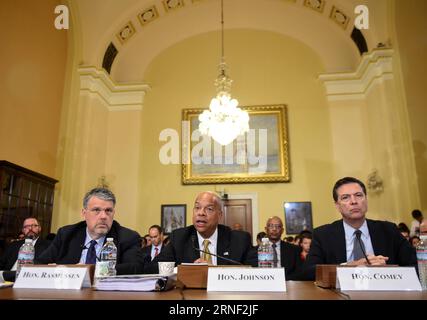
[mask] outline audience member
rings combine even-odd
[[[266,223],[265,230],[270,241],[273,249],[274,257],[274,267],[285,267],[285,276],[286,280],[295,280],[296,273],[300,271],[301,263],[300,257],[299,257],[301,249],[297,246],[281,240],[281,237],[283,233],[283,223],[281,219],[277,216],[273,216],[268,219]]]
[[[256,241],[257,243],[256,248],[257,250],[260,244],[261,246],[262,240],[262,238],[266,237],[268,235],[264,232],[262,231],[258,233],[256,237]]]
[[[14,241],[7,246],[3,254],[0,258],[0,270],[5,270],[0,272],[0,283],[2,279],[9,281],[14,281],[16,275],[18,252],[23,243],[24,243],[25,239]],[[25,238],[32,239],[33,244],[35,249],[35,258],[39,257],[42,252],[48,247],[50,243],[48,240],[44,240],[40,238],[40,234],[42,229],[36,218],[29,217],[25,219],[23,223],[22,232]]]
[[[414,236],[410,238],[409,241],[412,246],[412,247],[416,248],[418,245],[420,241],[420,237],[416,236]]]
[[[96,188],[89,191],[85,196],[83,200],[83,208],[81,211],[81,215],[84,221],[63,227],[58,230],[57,235],[49,247],[36,259],[38,263],[46,264],[50,263],[65,264],[95,264],[106,238],[112,237],[118,250],[116,270],[118,274],[125,274],[142,273],[144,264],[139,242],[140,237],[138,233],[122,226],[118,222],[114,220],[116,199],[113,193],[109,190],[105,188]]]
[[[292,244],[294,243],[294,237],[292,236],[287,236],[284,238],[284,242],[285,241]]]
[[[234,223],[232,229],[232,230],[243,231],[243,228],[241,224],[239,223]]]
[[[398,229],[400,233],[401,233],[403,237],[409,241],[409,236],[410,232],[408,226],[404,223],[402,222],[398,224]]]
[[[301,235],[301,239],[300,246],[302,250],[301,251],[300,257],[302,261],[305,261],[310,249],[311,244],[312,240],[312,236],[311,233],[304,233]]]
[[[295,236],[294,239],[293,244],[297,246],[299,246],[301,241],[301,234],[299,234]]]
[[[170,239],[169,236],[165,236],[163,240],[163,245],[166,246],[170,243]]]
[[[163,247],[163,232],[162,228],[158,225],[152,225],[149,229],[149,233],[151,241],[151,245],[149,246],[145,246],[142,250],[142,251],[144,255],[144,259],[147,259],[147,261],[152,261],[161,251]]]
[[[423,215],[421,211],[417,209],[416,209],[412,211],[412,216],[414,219],[411,224],[410,233],[410,235],[411,237],[420,235],[420,224],[422,223],[423,219]]]
[[[194,206],[192,219],[193,225],[175,230],[170,234],[170,242],[152,262],[150,265],[150,273],[158,273],[158,261],[174,261],[178,264],[185,263],[195,263],[206,262],[213,265],[223,265],[234,264],[231,262],[220,257],[223,257],[234,260],[238,263],[247,264],[257,266],[257,258],[256,253],[251,244],[251,238],[249,233],[242,231],[231,230],[229,227],[218,224],[223,215],[223,203],[220,197],[214,193],[209,191],[200,193],[196,198]],[[219,256],[209,254],[213,253]]]
[[[345,263],[349,265],[364,265],[369,264],[373,265],[396,264],[402,266],[415,266],[417,262],[415,251],[399,232],[395,224],[389,222],[366,219],[366,213],[368,209],[368,204],[365,185],[360,180],[350,177],[345,177],[336,182],[333,189],[333,198],[337,209],[341,214],[343,219],[317,228],[313,231],[313,241],[305,265],[305,278],[314,280],[315,274],[315,265],[320,264],[336,264]]]
[[[151,238],[149,234],[145,234],[147,235],[144,235],[145,241],[145,246],[151,246],[152,242],[151,243]]]

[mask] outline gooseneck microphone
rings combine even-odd
[[[191,237],[192,242],[192,246],[195,251],[207,254],[209,254],[216,257],[227,261],[232,263],[233,264],[239,265],[243,265],[243,264],[235,260],[227,258],[223,256],[209,252],[200,249],[195,246],[196,237],[193,234]]]
[[[356,236],[356,238],[359,243],[360,247],[365,259],[366,259],[368,265],[372,265],[371,264],[367,256],[365,249],[364,244],[361,239],[361,238],[360,234],[359,236]]]

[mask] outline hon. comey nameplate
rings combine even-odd
[[[337,268],[336,288],[339,288],[344,291],[420,291],[421,287],[414,267],[369,267],[365,266],[349,267],[338,267]]]
[[[218,291],[263,292],[286,292],[285,273],[284,268],[241,268],[235,267],[231,268],[213,267],[208,268],[208,276],[207,291]]]

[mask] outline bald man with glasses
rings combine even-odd
[[[0,276],[0,280],[13,281],[15,280],[17,264],[18,253],[20,248],[26,239],[32,239],[33,244],[35,249],[35,258],[39,257],[42,252],[50,245],[50,241],[42,239],[40,239],[40,234],[42,229],[39,223],[36,218],[31,217],[25,219],[23,223],[22,232],[24,236],[24,239],[17,241],[12,242],[6,249],[4,253],[0,258]]]
[[[236,261],[238,263],[257,266],[257,258],[256,253],[251,244],[251,238],[249,233],[242,231],[233,230],[227,226],[219,224],[223,213],[223,204],[221,198],[214,192],[207,191],[197,195],[194,205],[192,219],[193,225],[175,230],[171,233],[170,242],[150,264],[150,273],[158,273],[158,261],[174,261],[177,265],[183,263],[207,263],[211,265],[225,265],[234,264],[229,259]]]
[[[273,250],[273,261],[274,267],[283,267],[285,270],[285,274],[286,280],[297,280],[302,267],[302,262],[300,256],[301,248],[297,246],[287,242],[280,239],[284,231],[283,227],[283,223],[281,219],[276,216],[268,218],[265,228],[266,235],[269,239]]]

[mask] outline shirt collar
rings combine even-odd
[[[102,246],[106,237],[107,236],[103,236],[98,239],[92,239],[89,233],[87,227],[86,229],[86,234],[85,243],[85,247],[89,248],[88,247],[90,246],[90,242],[93,240],[95,240],[96,241],[98,246]]]
[[[218,228],[216,228],[214,232],[211,236],[212,237],[206,238],[211,241],[209,242],[213,245],[216,246],[218,235]],[[197,233],[199,245],[203,244],[203,240],[207,239],[203,237],[202,237],[200,233],[197,230]]]
[[[345,233],[346,239],[351,239],[355,236],[354,233],[357,229],[352,227],[343,220],[343,224]],[[362,236],[363,236],[367,237],[369,234],[369,230],[368,228],[366,218],[362,225],[358,230],[359,230],[362,232]]]

